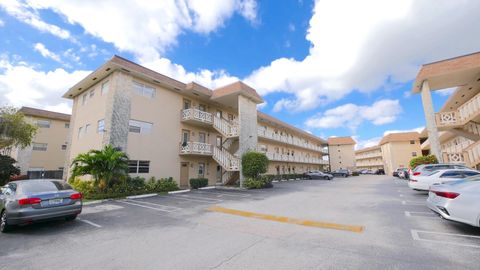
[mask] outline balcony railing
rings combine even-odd
[[[280,154],[268,152],[266,152],[267,157],[269,160],[276,161],[292,162],[299,163],[323,164],[328,164],[328,162],[329,161],[318,158],[312,157],[305,157],[288,155],[284,154]]]
[[[300,139],[296,137],[281,135],[280,134],[269,131],[259,128],[256,134],[260,137],[285,143],[293,145],[307,149],[312,150],[326,154],[328,154],[328,151],[322,147],[303,141]]]
[[[213,153],[213,146],[210,144],[198,142],[182,142],[184,143],[180,143],[180,153],[183,154],[187,154],[206,155],[212,155]]]
[[[441,128],[442,127],[448,127],[461,126],[465,124],[473,117],[480,113],[480,93],[475,96],[460,106],[457,110],[445,112],[440,112],[435,114],[437,127]]]
[[[212,114],[198,109],[192,108],[188,108],[190,109],[185,109],[181,111],[181,120],[184,121],[192,120],[204,123],[211,124],[213,123],[213,118]]]
[[[454,152],[450,153],[444,152],[442,154],[444,163],[445,162],[452,163],[465,163],[465,161],[464,154],[461,152]]]

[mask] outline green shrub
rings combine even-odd
[[[165,178],[159,179],[156,183],[156,189],[154,189],[158,192],[166,192],[178,190],[179,188],[176,182],[174,181],[172,177],[168,177],[170,178]],[[207,183],[208,185],[208,180]]]
[[[359,176],[359,172],[355,171],[353,173],[352,171],[352,176]]]
[[[252,151],[250,151],[243,154],[242,159],[242,172],[245,177],[250,178],[258,178],[260,174],[266,173],[267,171],[268,163],[269,161],[267,157],[264,153]]]
[[[427,156],[419,156],[411,159],[410,162],[410,168],[414,169],[416,167],[419,165],[424,164],[437,164],[438,162],[438,161],[435,155],[429,155]]]
[[[270,181],[270,182],[274,180],[276,176],[277,175],[270,174],[266,174],[261,176],[262,177],[264,177]]]
[[[202,187],[206,187],[208,184],[208,179],[204,178],[194,178],[190,179],[190,187],[193,189],[197,189]]]
[[[20,174],[20,169],[15,166],[16,160],[12,158],[9,156],[4,155],[0,155],[0,185],[2,186],[8,182],[12,176],[14,176]]]
[[[270,177],[265,175],[263,176],[258,177],[260,178],[247,178],[244,182],[244,187],[248,189],[254,189],[269,188],[273,187],[272,180],[274,180]]]

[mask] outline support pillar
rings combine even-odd
[[[257,114],[256,103],[249,99],[239,94],[238,99],[238,109],[240,130],[239,139],[239,157],[241,158],[244,153],[251,150],[256,150],[257,143],[258,139],[257,126]],[[244,177],[242,173],[242,166],[240,161],[240,187],[243,187]]]
[[[428,133],[428,137],[430,144],[431,154],[435,155],[440,163],[443,162],[443,157],[441,153],[441,149],[438,130],[436,126],[435,116],[431,94],[429,84],[427,80],[422,82],[421,94],[422,102],[425,116],[426,124],[426,128]]]

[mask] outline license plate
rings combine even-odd
[[[63,203],[63,199],[59,198],[61,199],[50,199],[49,202],[50,205],[58,205]]]

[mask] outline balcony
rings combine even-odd
[[[190,109],[185,109],[181,111],[181,121],[187,123],[203,126],[211,126],[213,123],[213,118],[212,114],[198,109],[192,108],[188,108]]]
[[[443,159],[443,161],[447,163],[455,163],[464,164],[465,162],[465,160],[464,153],[460,152],[452,152],[446,153],[448,152],[444,152],[442,153]]]
[[[211,144],[196,142],[182,142],[184,143],[180,143],[180,154],[183,155],[205,155],[209,156],[213,154],[213,147]]]
[[[280,154],[268,152],[266,152],[267,158],[272,161],[279,161],[286,162],[299,163],[320,164],[328,164],[328,162],[329,161],[318,158],[312,157],[304,157],[288,155],[284,154]]]
[[[328,150],[324,149],[323,147],[308,143],[296,137],[281,135],[280,134],[269,131],[264,130],[259,128],[257,132],[257,135],[261,138],[267,139],[292,145],[314,151],[320,152],[325,155],[329,154],[328,153]]]
[[[475,96],[460,106],[457,110],[445,112],[440,112],[435,114],[436,122],[437,126],[439,130],[446,130],[454,128],[460,128],[466,124],[470,121],[478,121],[480,117],[480,93]]]

